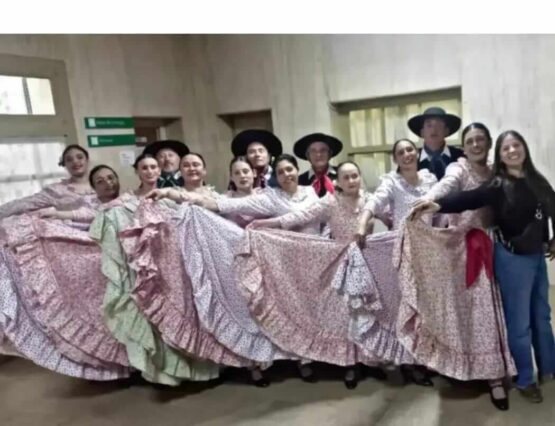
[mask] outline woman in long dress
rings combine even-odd
[[[243,240],[244,231],[234,225],[226,224],[225,220],[203,212],[195,206],[182,208],[183,217],[180,224],[181,242],[184,264],[196,290],[203,297],[196,299],[199,315],[206,318],[204,324],[212,330],[217,337],[234,351],[258,362],[267,362],[275,360],[293,358],[292,354],[283,351],[266,338],[250,313],[244,297],[241,293],[233,272],[234,252]],[[282,154],[273,162],[279,188],[266,190],[261,193],[241,198],[215,197],[172,189],[155,190],[147,196],[155,199],[168,198],[178,202],[187,202],[199,204],[203,207],[221,214],[237,214],[260,218],[276,216],[311,205],[320,200],[312,187],[303,187],[298,185],[298,166],[295,158],[287,154]],[[315,381],[315,376],[310,364],[305,362],[298,365],[302,379],[308,381]],[[316,235],[320,234],[320,224],[310,224],[301,228],[301,232]],[[214,323],[211,318],[220,318],[221,325]]]
[[[224,197],[233,198],[241,198],[262,193],[264,189],[260,187],[254,187],[254,170],[247,158],[243,156],[235,157],[231,160],[229,169],[230,175],[230,181],[228,190],[223,195]],[[235,213],[231,213],[223,216],[225,217],[243,228],[247,226],[255,217]]]
[[[102,282],[94,281],[100,271],[94,269],[95,245],[87,239],[86,232],[61,221],[24,215],[3,221],[8,248],[2,250],[0,290],[3,294],[0,314],[5,332],[20,353],[39,365],[60,373],[92,380],[109,380],[128,376],[126,354],[104,329],[97,304],[103,291]],[[97,193],[97,205],[109,202],[118,196],[119,188],[117,176],[108,166],[99,166],[92,170],[89,178]],[[76,217],[80,220],[86,220],[86,214],[71,215],[66,211],[69,220]]]
[[[471,379],[479,377],[471,370],[480,371],[480,378],[488,379],[492,403],[500,410],[507,410],[509,406],[507,393],[503,385],[503,379],[514,372],[514,365],[508,350],[507,335],[502,309],[500,292],[497,283],[484,279],[473,282],[471,287],[463,286],[462,277],[458,283],[453,272],[450,280],[437,279],[427,287],[423,279],[406,279],[405,295],[400,312],[400,334],[410,341],[413,348],[430,348],[434,340],[440,340],[444,343],[442,358],[445,365],[448,359],[452,360],[452,369],[459,371],[459,379]],[[492,168],[488,161],[488,153],[493,144],[489,130],[482,123],[471,123],[462,130],[462,139],[465,156],[448,166],[442,179],[421,200],[416,202],[415,207],[428,201],[435,201],[455,192],[475,189],[492,178]],[[452,245],[447,246],[445,235],[449,233],[461,239],[477,235],[476,229],[488,229],[494,220],[490,206],[455,214],[446,215],[448,225],[453,228],[445,232],[429,229],[414,235],[421,235],[420,240],[428,239],[443,254],[455,253]],[[432,264],[451,263],[444,254],[416,258],[409,269],[416,270],[433,267]],[[414,323],[431,324],[439,310],[442,306],[441,327],[425,327],[428,333],[418,333]],[[415,349],[417,356],[421,362],[430,363],[434,356],[433,352]],[[468,247],[482,247],[484,243],[469,239]],[[453,355],[465,350],[474,356],[465,358]],[[444,315],[447,310],[459,315]],[[421,295],[417,298],[409,297],[416,292]],[[460,334],[452,332],[462,326]],[[457,334],[457,341],[448,336]],[[409,283],[413,283],[416,287],[410,290]],[[473,256],[466,263],[471,264]]]
[[[424,386],[432,386],[433,383],[425,372],[413,366],[415,361],[409,350],[402,343],[397,332],[397,324],[402,295],[402,285],[393,264],[394,249],[400,229],[411,209],[412,203],[426,194],[438,180],[428,169],[417,170],[418,151],[414,143],[406,138],[395,142],[392,149],[393,159],[398,168],[383,176],[378,187],[364,207],[356,237],[363,249],[363,254],[375,280],[384,308],[375,314],[365,315],[364,312],[354,317],[353,329],[355,330],[359,344],[368,352],[385,360],[402,366],[402,371],[406,379]],[[391,231],[383,233],[366,236],[368,221],[377,215],[390,215],[392,224]],[[430,224],[432,217],[425,217]]]
[[[63,152],[59,165],[67,170],[70,176],[60,182],[48,185],[39,192],[35,194],[8,202],[0,206],[0,219],[19,214],[50,208],[54,208],[58,210],[73,210],[82,206],[86,206],[97,201],[96,193],[90,184],[88,179],[89,171],[89,154],[84,148],[78,145],[68,145]]]
[[[197,357],[208,360],[218,364],[238,367],[252,365],[251,361],[239,355],[220,343],[210,331],[203,327],[196,309],[192,284],[185,270],[180,249],[178,223],[172,219],[178,212],[179,205],[169,199],[153,204],[151,200],[141,200],[133,211],[133,226],[118,233],[118,237],[134,278],[134,285],[125,291],[137,305],[142,315],[158,329],[163,340],[173,347]],[[182,158],[180,165],[180,172],[184,179],[183,191],[213,196],[216,192],[204,182],[207,173],[204,160],[200,154],[190,153]]]
[[[493,178],[477,188],[448,195],[434,202],[423,203],[414,209],[415,217],[427,212],[455,213],[491,206],[494,214],[495,236],[493,267],[501,292],[508,334],[509,347],[515,362],[517,371],[516,387],[525,398],[534,403],[542,402],[543,397],[534,375],[534,364],[532,360],[532,346],[538,371],[538,380],[540,384],[553,378],[555,371],[555,344],[552,327],[548,295],[549,287],[545,258],[546,252],[552,260],[555,255],[555,245],[551,225],[555,217],[555,192],[545,177],[534,167],[526,141],[517,131],[509,130],[501,134],[497,139],[494,150]]]
[[[335,241],[348,244],[352,242],[358,228],[360,214],[370,195],[361,188],[362,181],[359,167],[355,162],[346,161],[337,166],[337,188],[334,194],[328,194],[316,203],[302,210],[294,211],[278,217],[253,221],[247,228],[253,229],[270,228],[293,229],[304,226],[310,223],[326,223],[329,227],[330,236]],[[360,374],[359,368],[355,366],[348,366],[345,372],[344,381],[347,388],[353,389],[357,386]],[[319,318],[322,327],[335,327],[340,328],[348,323],[348,314],[344,318],[344,324],[337,323],[329,324],[333,318]],[[330,299],[326,299],[327,310],[342,310],[341,306],[330,305]],[[304,254],[310,247],[311,241],[308,240],[299,246]],[[313,271],[307,263],[306,270],[310,268],[312,272],[305,273],[318,276],[324,271]],[[310,299],[314,304],[319,296],[318,291]],[[296,252],[298,247],[292,244],[290,249]],[[366,232],[371,233],[372,222]]]
[[[218,377],[220,367],[210,362],[199,361],[176,349],[163,340],[164,336],[149,321],[148,316],[141,311],[143,295],[149,304],[152,300],[139,291],[139,297],[133,298],[137,278],[134,270],[129,264],[128,256],[118,234],[135,224],[139,220],[136,213],[139,205],[145,194],[156,188],[157,182],[160,175],[160,168],[155,158],[149,154],[141,154],[135,162],[134,167],[140,183],[136,190],[125,193],[98,214],[90,229],[90,236],[99,242],[102,252],[102,272],[107,281],[102,308],[104,319],[108,328],[118,341],[125,345],[131,366],[138,370],[146,381],[173,386],[184,380],[208,380]],[[171,214],[173,210],[172,205],[165,205],[160,207],[165,214]],[[127,244],[131,247],[137,239],[128,239]]]

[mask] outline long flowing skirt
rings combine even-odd
[[[18,293],[20,285],[16,285],[16,281],[21,280],[13,255],[3,247],[0,251],[0,325],[5,337],[17,351],[20,355],[40,366],[61,374],[84,379],[102,381],[123,378],[128,376],[128,369],[114,364],[102,366],[95,366],[72,360],[59,351],[55,344],[40,325],[35,322],[30,311],[24,302],[25,298]]]
[[[351,315],[350,336],[367,356],[379,359],[386,363],[391,363],[397,365],[415,363],[415,359],[400,340],[397,331],[398,312],[401,299],[401,290],[397,272],[392,261],[393,248],[394,248],[398,233],[393,231],[374,234],[367,236],[362,253],[353,248],[350,262],[351,266],[346,272],[344,280],[345,292],[350,295]],[[361,274],[367,267],[369,278],[365,280],[360,279]],[[380,308],[376,309],[371,302],[377,298],[380,303]]]
[[[170,220],[174,209],[168,209],[159,203],[145,201],[139,205],[134,217],[134,226],[123,232],[120,232],[119,237],[129,264],[135,280],[129,291],[130,296],[144,317],[158,329],[163,339],[171,346],[200,358],[210,360],[219,364],[234,366],[250,366],[252,362],[236,354],[222,344],[208,331],[202,326],[197,313],[192,286],[183,266],[183,260],[178,242],[179,236],[176,223]]]
[[[4,221],[8,244],[22,279],[16,281],[18,292],[25,300],[32,316],[65,355],[75,361],[97,366],[115,365],[128,366],[128,361],[125,349],[111,334],[103,322],[101,308],[105,285],[105,280],[100,271],[100,250],[97,244],[89,238],[88,233],[57,220],[45,220],[29,215],[21,215]]]
[[[515,367],[508,347],[506,330],[498,285],[488,277],[483,268],[470,288],[466,284],[467,249],[465,236],[469,227],[453,227],[445,229],[433,228],[417,221],[406,223],[401,232],[395,256],[398,264],[402,295],[399,311],[398,326],[399,338],[419,362],[445,375],[461,380],[496,379],[515,374]]]
[[[217,377],[219,373],[219,367],[215,364],[190,357],[184,352],[169,345],[164,341],[155,325],[151,324],[132,296],[136,280],[135,273],[129,264],[129,260],[120,242],[119,233],[136,223],[136,211],[139,200],[135,197],[121,197],[118,204],[113,203],[110,208],[99,213],[91,226],[90,235],[100,243],[102,251],[102,271],[107,281],[103,304],[103,311],[106,324],[112,333],[126,348],[131,365],[142,373],[143,377],[151,382],[175,386],[183,380],[207,380]]]
[[[196,206],[183,205],[180,209],[176,218],[178,239],[185,269],[193,288],[195,305],[201,324],[225,346],[240,356],[256,362],[269,362],[281,359],[291,359],[295,356],[281,349],[268,338],[250,313],[246,299],[241,292],[233,271],[234,256],[245,235],[245,231],[235,224],[211,212]]]
[[[347,258],[350,244],[337,242],[321,237],[280,230],[247,231],[246,237],[236,253],[235,271],[238,282],[247,298],[249,310],[267,336],[281,347],[303,358],[345,366],[361,362],[373,363],[361,354],[357,347],[349,338],[349,306],[344,297],[340,295],[334,281],[338,275],[340,282],[344,275],[339,272]],[[380,306],[375,300],[375,308]]]

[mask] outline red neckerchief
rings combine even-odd
[[[332,194],[336,191],[332,181],[327,174],[329,172],[327,168],[323,173],[319,173],[315,172],[315,177],[312,185],[316,193],[316,194],[320,194],[322,186],[326,189],[326,192]]]
[[[253,187],[255,188],[259,187],[263,189],[267,186],[268,182],[266,180],[265,175],[268,169],[267,166],[261,171],[256,170],[256,178],[255,178]]]

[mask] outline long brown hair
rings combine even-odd
[[[418,154],[418,149],[416,145],[412,140],[406,138],[402,138],[400,139],[395,141],[392,148],[391,153],[394,163],[395,161],[395,152],[397,147],[399,143],[403,142],[407,142],[411,144],[417,152]],[[396,170],[398,174],[399,172],[400,174],[400,166],[398,166]]]
[[[529,148],[527,143],[521,134],[514,130],[507,130],[500,134],[496,141],[494,151],[494,163],[493,167],[494,181],[497,184],[501,184],[510,203],[513,204],[517,202],[514,196],[513,179],[509,174],[506,166],[501,159],[501,147],[504,141],[507,137],[511,136],[520,142],[523,146],[525,153],[525,158],[523,164],[524,177],[529,187],[534,193],[538,199],[551,213],[555,213],[555,193],[552,187],[546,178],[538,171],[533,162],[531,157]]]

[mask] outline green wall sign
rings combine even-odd
[[[85,117],[85,127],[88,129],[123,129],[134,128],[134,119],[131,117]]]
[[[88,145],[90,148],[103,147],[107,147],[127,145],[135,145],[135,134],[122,134],[118,135],[88,135]]]

